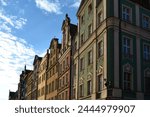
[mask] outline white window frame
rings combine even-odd
[[[133,69],[131,65],[129,64],[127,64],[123,66],[123,89],[128,91],[132,91],[133,89]],[[124,77],[125,73],[125,72],[129,74],[130,74],[130,81],[125,81],[125,75]],[[129,89],[125,89],[125,83],[129,83],[128,82],[130,83],[130,89],[128,90]]]
[[[131,47],[132,49],[131,44],[132,42],[130,41],[132,41],[130,37],[125,36],[124,35],[122,40],[123,42],[122,41],[123,47],[123,54],[126,55],[131,55]],[[129,46],[128,43],[128,39],[129,41]],[[124,42],[125,42],[125,43],[124,44]],[[125,48],[127,49],[124,49]],[[129,52],[128,53],[128,51],[129,51]]]
[[[132,8],[125,5],[122,5],[122,18],[123,20],[128,22],[132,22]],[[124,11],[124,7],[125,8],[129,10],[129,13],[125,12],[128,10]],[[129,18],[127,18],[128,15]],[[125,18],[124,16],[125,14]]]
[[[150,27],[150,17],[144,14],[142,14],[142,27],[146,29],[149,29]],[[148,18],[148,21],[147,21],[143,18]]]
[[[150,60],[150,45],[146,44],[144,44],[143,48],[144,60]],[[145,47],[149,47],[147,48],[145,50]]]

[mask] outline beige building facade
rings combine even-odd
[[[49,49],[50,53],[48,57],[48,65],[47,72],[46,87],[46,99],[49,100],[56,100],[58,99],[57,95],[58,91],[57,92],[58,88],[58,67],[59,69],[58,64],[58,56],[60,51],[61,45],[61,43],[60,45],[57,38],[53,38],[51,41]]]
[[[36,99],[41,100],[45,100],[46,98],[46,76],[47,64],[47,60],[48,54],[47,52],[43,58],[42,58],[39,69],[38,84],[38,98]]]

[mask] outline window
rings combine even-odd
[[[55,80],[55,90],[57,90],[57,80]]]
[[[60,76],[62,72],[62,64],[60,64],[60,69],[59,67],[60,71]]]
[[[59,79],[59,88],[61,88],[61,79]]]
[[[88,14],[90,14],[92,10],[92,2],[88,7]]]
[[[42,90],[42,94],[40,95],[44,95],[45,91],[43,86]]]
[[[65,82],[65,77],[63,77],[62,80],[62,86],[64,86]]]
[[[103,41],[100,41],[98,44],[98,57],[104,56],[103,55]]]
[[[100,25],[103,20],[103,15],[101,10],[98,14],[98,27]]]
[[[51,91],[51,82],[49,85],[49,94]]]
[[[66,81],[65,81],[67,85],[68,81],[68,72],[66,75]]]
[[[46,94],[48,94],[49,90],[49,85],[46,85]]]
[[[74,64],[74,76],[76,76],[76,64]]]
[[[52,83],[52,93],[54,90],[54,80]]]
[[[144,60],[148,61],[149,59],[150,61],[150,46],[148,45],[144,45]]]
[[[102,74],[100,75],[98,75],[97,80],[97,91],[99,92],[103,89],[102,78]]]
[[[123,40],[123,54],[126,55],[130,55],[130,48],[131,50],[130,45],[130,39],[126,37],[124,37]]]
[[[85,23],[84,22],[84,15],[82,15],[81,18],[81,24]]]
[[[81,71],[84,70],[84,58],[81,58],[80,61],[80,69]]]
[[[75,99],[75,97],[76,89],[74,87],[73,92],[73,97],[71,98]]]
[[[90,95],[92,92],[92,86],[91,81],[90,79],[87,83],[87,95]]]
[[[63,72],[65,69],[65,61],[63,61]]]
[[[81,34],[81,46],[84,42],[84,34],[85,33]]]
[[[148,16],[144,15],[143,14],[142,21],[142,27],[148,29],[150,24],[150,20]]]
[[[38,97],[40,97],[40,88],[38,91]]]
[[[122,19],[126,21],[131,22],[132,18],[131,17],[131,8],[127,7],[128,6],[123,6],[122,9]]]
[[[64,91],[62,94],[62,100],[64,100]]]
[[[150,69],[149,68],[145,70],[144,71],[144,77],[145,81],[144,88],[146,89],[144,89],[146,94],[150,94],[150,87],[149,89],[150,83]]]
[[[69,67],[69,58],[67,56],[66,61],[66,67]]]
[[[67,101],[68,97],[68,91],[66,91],[65,94],[65,98]]]
[[[77,42],[75,42],[74,51],[78,50],[77,49]]]
[[[88,27],[88,35],[89,37],[92,33],[92,25],[91,23]]]
[[[88,52],[88,64],[91,64],[93,61],[92,50]]]
[[[130,72],[126,72],[125,70],[124,75],[124,90],[131,90],[131,73]]]
[[[84,84],[80,85],[79,90],[80,88],[79,92],[80,90],[80,97],[83,97],[84,95],[84,89],[83,85]]]

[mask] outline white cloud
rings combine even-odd
[[[10,89],[13,91],[17,90],[17,84],[19,81],[19,77],[21,72],[24,68],[25,63],[27,66],[27,68],[32,69],[32,65],[34,57],[34,56],[36,52],[33,47],[26,42],[25,39],[20,38],[14,35],[13,34],[13,29],[19,29],[23,28],[24,25],[26,25],[27,19],[23,18],[19,18],[16,16],[9,15],[2,10],[0,10],[0,76],[1,80],[0,85],[0,90],[1,94],[0,99],[8,99],[9,89]]]
[[[13,85],[16,84],[19,82],[19,75],[23,69],[24,65],[27,64],[27,68],[31,69],[32,68],[32,64],[35,53],[36,53],[34,49],[28,44],[27,43],[24,39],[19,38],[9,33],[7,33],[0,31],[0,71],[1,77],[2,82],[0,82],[1,90],[2,88],[2,86],[8,86],[7,88],[7,92],[5,92],[5,97],[6,99],[6,93],[10,93],[8,91],[8,89],[13,89],[13,90],[17,88],[17,85]],[[0,97],[3,98],[5,98],[4,97]]]
[[[4,11],[0,11],[0,26],[1,24],[0,30],[5,30],[3,31],[11,32],[11,26],[13,28],[20,29],[26,24],[27,20],[28,19],[20,18],[19,18],[15,16],[6,15],[2,12]]]
[[[51,1],[45,0],[35,0],[36,6],[41,9],[47,12],[51,13],[62,14],[61,9],[61,4],[60,6],[59,0],[52,0],[54,1],[50,0]]]
[[[78,8],[80,4],[81,0],[75,0],[75,1],[71,6],[71,7]]]
[[[0,0],[1,5],[6,6],[7,6],[7,0]]]

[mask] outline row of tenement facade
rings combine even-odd
[[[60,44],[57,38],[53,38],[50,43],[50,45],[44,57],[35,56],[33,64],[34,70],[27,70],[26,67],[20,76],[20,81],[18,85],[18,90],[16,93],[10,92],[10,99],[33,100],[68,100],[77,99],[75,100],[84,99],[88,100],[91,99],[150,99],[150,0],[82,0],[77,13],[78,21],[78,25],[71,24],[70,19],[67,14],[61,28],[63,36],[62,39],[62,43]]]

